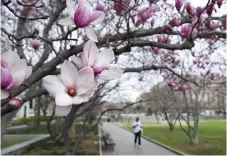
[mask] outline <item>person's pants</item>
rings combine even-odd
[[[141,131],[140,131],[136,133],[133,134],[135,134],[135,138],[134,142],[136,145],[137,139],[138,137],[138,145],[141,145]]]

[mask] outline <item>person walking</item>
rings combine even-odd
[[[139,119],[139,117],[136,117],[136,119],[133,124],[132,126],[134,129],[135,138],[134,141],[136,147],[136,145],[138,139],[138,144],[140,148],[141,146],[141,136],[142,128],[142,124]]]

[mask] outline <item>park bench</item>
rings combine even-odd
[[[114,144],[113,140],[108,132],[104,132],[101,128],[102,140],[104,142],[104,146],[107,148],[109,148],[110,147],[113,151],[114,147],[115,143]]]

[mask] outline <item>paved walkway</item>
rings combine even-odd
[[[176,154],[160,146],[153,143],[142,138],[141,139],[141,143],[142,147],[140,148],[134,146],[134,134],[120,127],[113,123],[103,123],[103,127],[102,125],[103,130],[109,133],[113,140],[116,145],[114,147],[114,151],[103,151],[103,155],[176,155]]]

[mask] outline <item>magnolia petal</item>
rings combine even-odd
[[[22,84],[25,79],[25,78],[27,71],[27,64],[25,59],[21,59],[14,63],[10,69],[10,71],[13,77],[13,81],[14,81],[17,86],[18,84],[18,86]]]
[[[104,70],[100,75],[99,73],[98,78],[102,79],[103,80],[112,80],[118,78],[122,75],[123,71],[121,69],[115,68],[109,68],[109,70]]]
[[[67,116],[71,110],[72,109],[72,105],[64,106],[60,106],[56,105],[55,110],[55,115],[58,116]]]
[[[90,51],[92,50],[91,44],[92,45],[92,41],[91,40],[89,40],[84,44],[84,47],[83,47],[83,53],[81,53],[81,55],[84,55],[83,57],[85,58],[82,59],[82,62],[84,59],[85,61],[87,60],[88,61],[89,53],[90,53]],[[85,60],[85,59],[87,59]]]
[[[9,105],[10,105],[15,108],[20,108],[21,107],[23,103],[22,102],[22,98],[17,96],[18,97],[15,97],[11,99],[10,98]]]
[[[82,59],[83,66],[88,66],[88,59],[87,54],[86,56],[84,52],[82,52],[81,54],[80,52],[81,61]]]
[[[27,66],[27,68],[25,78],[26,79],[31,75],[32,71],[32,67],[31,66]]]
[[[106,66],[101,66],[103,67],[93,67],[93,71],[95,76],[96,76],[102,72],[103,70],[107,70],[110,69]]]
[[[109,49],[104,49],[103,51],[102,49],[98,56],[95,63],[95,67],[98,67],[105,66],[111,63],[115,58],[113,50]]]
[[[67,94],[68,93],[63,92],[60,92],[56,93],[55,99],[56,105],[61,106],[65,106],[72,105],[73,101],[72,97]]]
[[[5,89],[7,90],[11,90],[19,87],[18,86],[13,80],[12,83]]]
[[[11,83],[12,85],[13,78],[10,72],[5,68],[2,68],[1,66],[1,88],[4,89],[8,89],[6,88],[10,87]]]
[[[9,94],[8,92],[2,89],[1,90],[1,100],[4,99],[8,98]]]
[[[74,23],[78,26],[76,27],[82,28],[86,27],[91,23],[90,21],[92,13],[91,7],[88,6],[87,2],[83,1],[85,2],[80,2],[78,7],[75,11],[73,21],[74,19]]]
[[[94,73],[92,68],[88,67],[85,67],[81,69],[78,73],[78,80],[77,78],[76,84],[77,94],[80,95],[85,93],[90,90],[95,88],[98,84],[94,76]]]
[[[83,0],[78,0],[79,5],[82,7],[88,6],[86,7],[91,8],[91,6],[87,1]]]
[[[130,0],[129,6],[132,7],[136,6],[135,5],[135,0]]]
[[[75,10],[76,9],[74,5],[76,4],[72,1],[74,0],[66,0],[66,4],[68,12],[71,18],[72,19],[73,19]]]
[[[102,22],[103,22],[103,21],[105,17],[105,13],[102,11],[94,11],[93,15],[92,15],[90,20],[92,21],[90,21],[92,25],[93,23],[94,25],[99,24]]]
[[[98,41],[96,33],[93,28],[89,27],[85,27],[84,30],[85,28],[85,33],[89,39],[95,42],[99,42]]]
[[[61,77],[63,82],[66,87],[66,88],[70,88],[75,86],[75,82],[77,78],[78,74],[78,72],[75,66],[70,62],[66,60],[65,60],[63,64],[62,63],[61,72]]]
[[[79,68],[83,67],[83,63],[81,59],[80,58],[75,56],[74,54],[71,58],[72,62],[76,64],[75,65]]]
[[[8,68],[8,66],[7,62],[1,59],[0,62],[1,60],[1,67],[6,68]]]
[[[88,91],[85,93],[75,97],[73,97],[73,104],[78,105],[76,104],[81,104],[81,103],[89,101],[89,98],[93,96],[94,95],[94,91],[93,90],[89,90],[91,91]]]
[[[53,96],[55,96],[57,92],[62,92],[66,91],[66,89],[64,85],[62,83],[61,79],[58,77],[53,75],[49,75],[45,77],[42,80],[42,85],[48,92],[50,94]]]
[[[8,51],[6,52],[1,54],[1,59],[5,61],[7,63],[8,67],[8,68],[12,68],[10,67],[16,62],[20,60],[19,55],[14,51]]]
[[[92,67],[94,64],[99,53],[99,51],[96,45],[93,41],[90,40],[86,42],[83,49],[84,54],[85,54],[88,61],[88,66]]]
[[[74,22],[72,18],[70,17],[65,17],[67,18],[63,18],[58,21],[58,24],[65,26],[75,25],[74,24]]]

